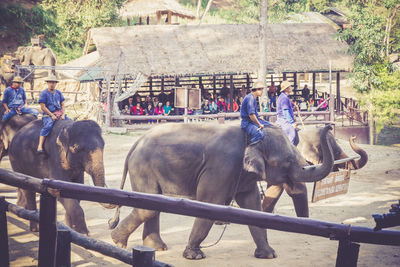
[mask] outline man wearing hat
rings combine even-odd
[[[277,123],[285,133],[289,139],[294,145],[298,145],[298,137],[296,129],[296,125],[294,117],[293,108],[292,104],[289,98],[289,94],[291,93],[293,89],[291,85],[288,81],[284,80],[281,84],[281,89],[282,93],[279,96],[277,102]]]
[[[58,82],[56,76],[52,75],[45,80],[47,83],[48,89],[43,90],[40,94],[39,98],[39,102],[43,115],[42,122],[43,120],[43,127],[40,133],[40,137],[37,152],[40,153],[44,152],[43,150],[43,146],[45,139],[50,133],[55,121],[59,119],[70,119],[65,116],[64,103],[65,99],[60,91],[55,89]]]
[[[257,107],[257,103],[256,98],[261,96],[263,92],[263,85],[261,81],[256,81],[253,86],[250,93],[246,95],[242,102],[240,110],[241,122],[241,127],[247,134],[251,139],[251,145],[256,144],[264,138],[264,134],[262,129],[266,125],[272,125],[268,122],[263,120],[258,116]]]
[[[20,76],[16,76],[12,81],[12,85],[5,90],[2,102],[5,109],[4,116],[3,114],[2,120],[5,121],[17,114],[21,115],[24,114],[31,114],[35,116],[39,116],[39,112],[35,109],[25,107],[26,103],[26,95],[24,89],[20,85],[24,82]]]

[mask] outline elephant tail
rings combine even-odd
[[[133,146],[130,151],[129,151],[124,164],[124,168],[121,182],[120,186],[120,190],[123,190],[127,175],[128,169],[128,165],[129,159],[132,153],[136,147],[139,140],[133,145]],[[109,229],[114,229],[118,224],[119,223],[120,211],[121,206],[119,205],[118,205],[113,218],[112,218],[108,221],[109,227]]]

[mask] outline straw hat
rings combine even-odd
[[[261,89],[259,88],[263,89],[264,87],[263,83],[261,81],[257,81],[253,84],[252,89],[254,91],[257,89]]]
[[[44,80],[47,82],[58,82],[58,80],[56,76],[55,75],[51,75],[49,76]]]
[[[286,80],[282,82],[281,85],[281,91],[283,91],[292,85],[287,81]]]
[[[12,82],[17,83],[23,83],[23,81],[22,77],[18,76],[15,76],[12,81]]]

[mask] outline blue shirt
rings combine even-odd
[[[8,86],[4,92],[3,100],[2,101],[3,103],[7,103],[7,106],[10,108],[16,108],[24,106],[26,98],[26,95],[24,89],[21,87],[16,90],[10,86],[9,88]]]
[[[57,110],[61,110],[61,103],[64,102],[65,99],[60,91],[56,90],[54,91],[56,92],[52,93],[47,89],[41,92],[39,98],[39,103],[44,103],[47,108],[50,112],[53,112]]]
[[[242,120],[241,123],[241,128],[246,128],[249,123],[253,123],[250,118],[250,114],[255,114],[258,120],[259,119],[260,119],[258,115],[257,108],[257,104],[256,99],[252,93],[248,93],[245,97],[242,102],[240,109],[240,115]]]
[[[277,102],[277,121],[280,122],[286,122],[291,124],[294,123],[294,117],[292,105],[290,100],[288,96],[285,92],[282,92],[279,96]]]

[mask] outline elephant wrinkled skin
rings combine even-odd
[[[47,177],[51,179],[80,183],[84,183],[84,172],[87,172],[92,178],[95,186],[105,187],[103,157],[104,141],[101,135],[101,130],[97,123],[91,120],[74,122],[69,120],[60,120],[56,121],[50,134],[46,139],[44,146],[46,153],[38,154],[36,151],[39,138],[39,133],[43,125],[42,120],[36,120],[26,125],[17,132],[12,141],[9,148],[9,157],[13,170],[28,175],[39,178]],[[63,205],[66,211],[65,219],[68,226],[81,233],[88,234],[88,230],[86,224],[83,211],[78,200],[72,199],[60,198],[59,200]],[[35,192],[31,192],[26,190],[21,190],[22,194],[17,204],[21,205],[30,210],[36,210]],[[113,206],[104,205],[107,209]]]
[[[293,201],[297,217],[309,217],[307,189],[304,183],[294,183],[292,184],[269,185],[265,193],[265,197],[263,200],[262,207],[263,211],[272,212],[284,189],[289,195]],[[299,131],[299,143],[297,147],[302,155],[309,163],[314,165],[321,163],[323,158],[320,139],[322,132],[322,128],[311,128]],[[368,156],[366,152],[360,148],[354,143],[355,137],[350,137],[350,146],[356,153],[360,155],[360,159],[351,161],[347,163],[342,163],[334,166],[333,170],[336,171],[340,168],[348,168],[352,170],[359,169],[365,166],[368,161]],[[327,136],[328,141],[331,145],[335,161],[336,160],[343,159],[348,157],[337,143],[333,134],[329,132]]]
[[[176,124],[169,124],[155,127],[135,143],[127,156],[122,180],[124,181],[129,170],[132,190],[146,193],[184,196],[208,203],[227,205],[234,199],[240,207],[255,210],[261,210],[261,200],[256,181],[264,177],[269,184],[280,184],[284,182],[310,182],[322,179],[330,172],[333,164],[333,156],[326,139],[323,135],[324,161],[321,166],[309,169],[303,168],[307,163],[298,151],[288,140],[280,128],[272,126],[263,129],[266,138],[254,149],[245,153],[246,147],[246,140],[245,133],[237,126],[219,126]],[[143,237],[144,245],[160,250],[166,250],[167,246],[160,237],[159,224],[159,212],[135,208],[111,233],[113,241],[119,246],[126,247],[129,235],[144,222]],[[188,259],[200,259],[206,257],[200,248],[200,244],[206,237],[213,224],[212,220],[196,218],[190,236],[188,244],[182,256]],[[274,258],[278,255],[268,244],[266,230],[258,227],[248,226],[256,246],[255,257],[262,258]],[[326,127],[325,133],[330,127]]]

